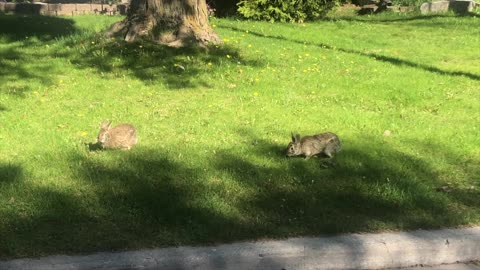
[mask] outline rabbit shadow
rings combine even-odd
[[[103,149],[101,145],[97,142],[88,142],[90,143],[85,143],[85,144],[90,152],[102,151]]]
[[[244,130],[242,130],[238,133],[248,138],[244,141],[251,142],[252,149],[254,154],[258,156],[262,156],[268,158],[278,159],[282,159],[287,161],[298,162],[318,162],[320,168],[324,169],[328,169],[337,166],[336,155],[332,158],[324,153],[320,153],[311,157],[310,159],[307,159],[303,156],[287,156],[287,148],[289,141],[286,140],[282,145],[276,141],[267,140],[259,137],[251,133]]]
[[[290,156],[284,155],[284,156],[287,161],[304,162],[318,162],[318,168],[324,170],[337,168],[339,166],[335,156],[331,158],[324,154],[321,154],[313,156],[312,157],[308,159],[303,156]]]

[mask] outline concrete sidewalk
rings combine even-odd
[[[270,270],[293,269],[297,270],[310,269],[376,269],[409,267],[419,265],[435,265],[474,261],[480,259],[480,227],[459,229],[449,229],[430,231],[421,230],[409,232],[370,234],[352,234],[329,237],[303,238],[297,238],[275,241],[249,242],[230,244],[207,247],[181,247],[113,253],[100,253],[84,256],[53,256],[36,259],[22,259],[4,262],[0,262],[0,270],[53,270],[66,269],[85,270],[102,269],[106,270],[149,269],[176,270],[180,269],[217,270],[263,269]]]

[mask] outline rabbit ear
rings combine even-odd
[[[292,142],[296,142],[294,141],[296,140],[294,135],[292,131],[291,136],[291,138]]]
[[[110,127],[112,122],[103,121],[101,125],[101,128],[104,129],[108,130]]]
[[[300,134],[296,134],[295,137],[295,142],[300,142],[301,136],[300,138]]]

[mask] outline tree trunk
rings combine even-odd
[[[106,35],[111,37],[115,36],[123,38],[128,42],[140,39],[145,39],[175,47],[180,47],[194,45],[205,46],[209,44],[220,44],[221,40],[208,23],[208,16],[206,0],[132,0],[128,14],[124,20],[112,25]]]

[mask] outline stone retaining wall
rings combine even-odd
[[[97,14],[116,15],[114,14],[126,15],[128,8],[127,4],[110,5],[102,4],[51,4],[36,2],[38,3],[10,3],[0,2],[0,13],[11,13],[27,15],[40,15],[63,16],[68,16],[88,14]]]
[[[444,1],[428,2],[424,3],[420,6],[420,10],[422,14],[437,13],[442,13],[452,11],[458,14],[467,14],[474,11],[476,5],[477,5],[475,1],[471,0],[454,0],[450,1]]]

